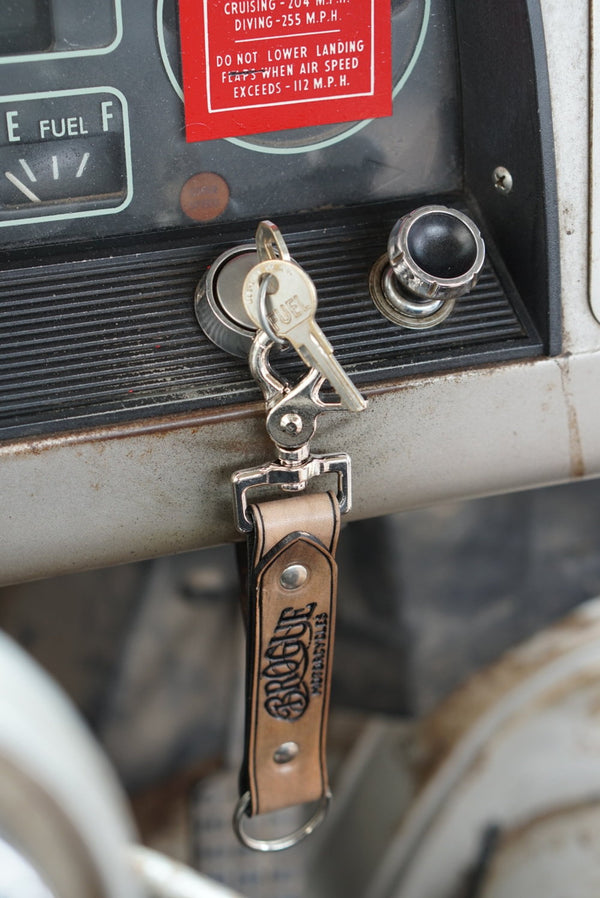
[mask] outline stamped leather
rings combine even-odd
[[[249,575],[246,737],[246,754],[241,776],[241,791],[250,793],[250,816],[321,799],[328,791],[325,751],[332,664],[337,582],[337,568],[334,558],[339,532],[339,507],[335,494],[322,493],[285,498],[250,506],[255,525],[249,553]],[[300,565],[301,575],[291,588],[282,574],[291,566]]]

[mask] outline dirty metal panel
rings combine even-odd
[[[274,455],[265,433],[263,411],[258,404],[223,415],[211,410],[196,415],[149,422],[146,426],[118,427],[29,442],[12,442],[0,447],[0,481],[6,520],[0,551],[0,570],[6,582],[182,551],[235,539],[229,477],[243,465],[259,464]],[[353,517],[363,518],[444,501],[567,481],[576,477],[600,475],[600,443],[573,438],[571,406],[579,416],[596,404],[592,384],[600,375],[600,357],[572,358],[572,371],[585,362],[595,374],[591,384],[573,377],[573,391],[566,402],[560,368],[556,361],[527,362],[458,373],[448,377],[426,377],[371,391],[369,412],[358,417],[345,412],[322,424],[313,445],[316,452],[333,451],[342,444],[353,456],[355,496]]]

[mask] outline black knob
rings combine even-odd
[[[485,247],[479,230],[469,217],[458,211],[442,206],[433,205],[418,208],[396,222],[388,241],[388,254],[391,266],[400,286],[419,298],[426,299],[453,299],[470,291],[476,283],[484,261]]]

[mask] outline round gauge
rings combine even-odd
[[[87,56],[110,51],[119,43],[122,32],[121,0],[97,0],[93,3],[85,4],[74,3],[70,0],[3,0],[0,21],[0,64],[29,61],[51,56],[55,59],[73,56]]]
[[[0,97],[0,226],[76,216],[107,214],[119,211],[127,205],[131,197],[130,156],[125,98],[119,92],[102,89],[84,89],[80,91],[58,91],[45,93]]]
[[[396,0],[392,5],[392,49],[394,97],[398,94],[409,78],[419,58],[430,19],[431,0]],[[351,136],[364,127],[369,121],[357,121],[263,133],[242,138],[227,138],[230,142],[256,152],[276,154],[291,154],[308,152],[334,144]],[[181,72],[178,18],[175,0],[157,0],[157,29],[162,61],[171,84],[179,97],[183,100]]]

